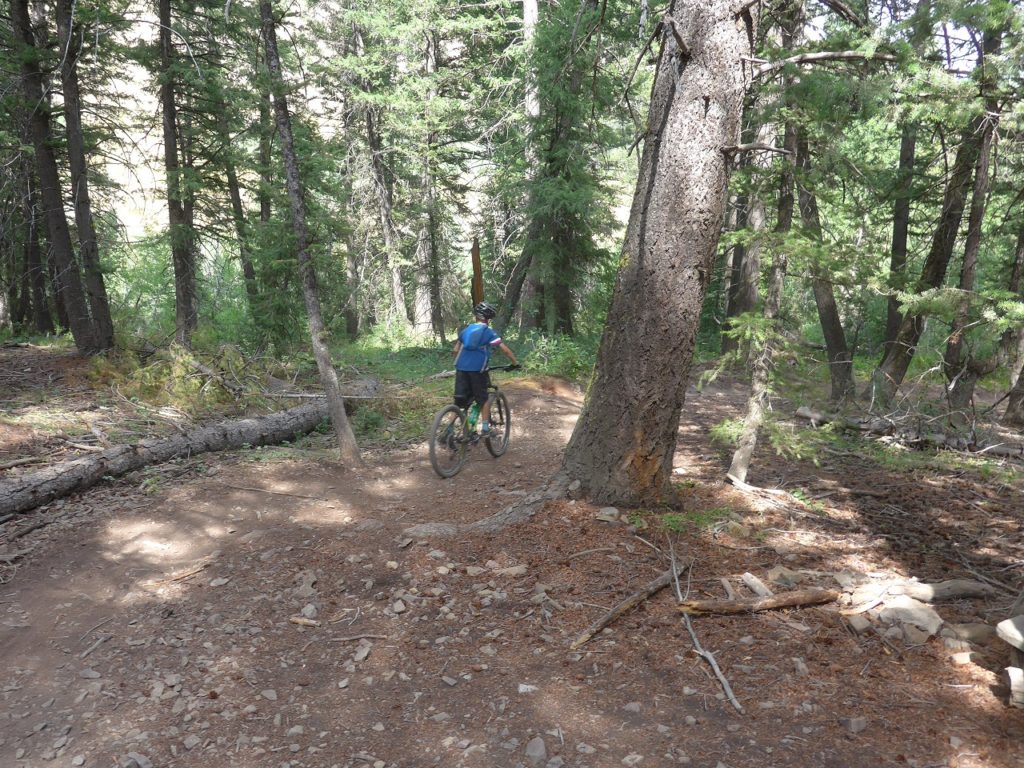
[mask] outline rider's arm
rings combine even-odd
[[[499,349],[511,360],[512,364],[517,365],[519,364],[518,361],[512,351],[503,342],[499,342]]]
[[[454,345],[453,354],[453,358],[457,358],[461,351],[463,346],[461,340],[462,339],[458,339]]]

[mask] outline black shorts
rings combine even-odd
[[[488,399],[489,373],[485,372],[467,371],[457,370],[455,382],[454,403],[463,409],[475,400],[482,407]]]

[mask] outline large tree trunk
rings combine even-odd
[[[826,269],[814,259],[811,265],[811,280],[815,303],[825,342],[831,382],[830,401],[842,402],[854,396],[854,377],[851,352],[847,343],[846,335],[838,309],[834,293],[834,288]],[[803,226],[807,234],[820,244],[823,237],[819,211],[815,194],[802,182],[798,187],[799,207]],[[797,163],[806,178],[811,172],[810,150],[805,136],[799,131],[796,141]]]
[[[53,144],[49,112],[49,102],[42,72],[39,67],[27,0],[11,0],[11,13],[16,40],[26,50],[20,54],[23,88],[27,102],[29,130],[34,148],[42,202],[48,228],[51,257],[53,262],[58,299],[66,315],[67,323],[78,349],[85,353],[93,353],[102,349],[96,337],[69,231]]]
[[[417,237],[416,256],[416,282],[413,306],[413,323],[416,330],[422,333],[432,333],[444,342],[444,332],[441,314],[438,227],[438,208],[432,162],[437,140],[436,131],[427,131],[423,155],[421,179],[422,202],[425,215]],[[428,31],[425,37],[425,47],[423,73],[426,78],[432,78],[438,67],[438,41],[433,31]],[[436,95],[435,88],[431,82],[425,96],[424,111],[428,111]]]
[[[399,261],[399,239],[393,217],[393,193],[383,162],[383,146],[378,127],[378,116],[375,108],[367,107],[365,116],[368,145],[371,153],[371,166],[373,170],[379,217],[384,245],[384,261],[390,279],[391,311],[392,319],[403,325],[409,322],[405,293]]]
[[[1010,330],[1008,334],[1003,335],[1006,346],[1006,355],[1010,369],[1010,386],[1012,387],[1016,385],[1021,365],[1024,361],[1024,329],[1019,327]],[[1009,291],[1024,302],[1024,294],[1021,289],[1024,276],[1024,222],[1019,226],[1009,285]]]
[[[947,379],[947,396],[951,422],[956,425],[963,425],[967,420],[966,410],[973,399],[974,389],[982,371],[973,355],[966,347],[966,336],[970,319],[970,294],[974,292],[982,234],[982,228],[990,184],[989,177],[990,156],[997,118],[993,117],[982,128],[983,133],[979,158],[977,163],[959,284],[960,293],[943,360],[943,369]]]
[[[98,243],[93,219],[89,189],[89,176],[85,148],[81,115],[82,111],[77,67],[80,51],[79,31],[73,24],[73,0],[61,0],[57,3],[58,39],[64,47],[61,72],[69,163],[71,172],[71,186],[79,243],[79,254],[84,274],[86,291],[92,319],[96,349],[101,351],[114,346],[114,329],[100,261]]]
[[[272,213],[272,205],[270,190],[273,183],[273,175],[271,153],[274,126],[270,116],[271,102],[270,92],[261,93],[259,104],[259,122],[258,163],[260,178],[260,184],[257,194],[260,210],[260,224],[265,225],[270,221]]]
[[[297,258],[302,284],[313,350],[321,382],[327,398],[329,412],[336,435],[342,460],[351,464],[357,464],[361,461],[357,444],[346,414],[337,376],[331,360],[326,331],[323,321],[316,275],[309,250],[304,194],[301,181],[279,57],[271,0],[259,0],[262,32],[273,95],[275,117],[282,150]]]
[[[889,287],[891,292],[887,301],[887,316],[883,355],[887,354],[889,349],[896,338],[902,318],[899,299],[895,291],[902,288],[906,267],[910,216],[911,190],[913,179],[917,132],[917,124],[908,121],[902,125],[893,217],[893,229],[889,273]]]
[[[719,239],[727,195],[728,172],[723,148],[737,144],[745,84],[743,59],[750,56],[757,6],[742,13],[747,25],[733,17],[733,4],[724,0],[672,0],[669,11],[672,20],[662,31],[661,48],[652,94],[647,134],[624,246],[624,251],[599,352],[594,380],[564,457],[564,467],[595,500],[637,505],[669,499],[672,462],[701,309]]]
[[[255,446],[276,444],[311,431],[330,415],[326,401],[317,401],[265,416],[226,421],[192,430],[172,437],[147,439],[133,445],[119,445],[98,453],[63,462],[11,479],[0,480],[0,515],[20,513],[90,487],[109,477],[117,477],[149,465],[208,452],[233,449],[248,445]],[[355,384],[350,394],[361,396],[372,396],[380,393],[379,381],[369,379]]]
[[[973,118],[963,135],[945,191],[942,208],[930,248],[916,287],[917,293],[940,287],[944,282],[948,266],[959,230],[974,169],[980,154],[987,116],[983,113]],[[908,313],[902,319],[898,333],[886,356],[873,373],[870,396],[874,405],[884,408],[890,405],[908,370],[925,327],[925,315]],[[986,57],[997,55],[1001,46],[1002,32],[985,32],[979,66],[982,66]]]
[[[236,168],[232,154],[232,148],[225,117],[226,105],[224,105],[219,125],[224,143],[224,165],[232,211],[233,221],[238,242],[239,259],[242,269],[250,313],[255,312],[258,306],[259,298],[255,269],[251,254],[251,246]]]
[[[218,79],[214,82],[217,104],[216,126],[221,144],[221,154],[231,206],[233,223],[238,244],[238,254],[247,296],[250,315],[254,316],[257,311],[259,298],[255,270],[251,253],[251,238],[242,199],[235,160],[235,151],[231,136],[231,125],[228,118],[229,112],[223,90],[223,82],[219,71],[210,76]],[[220,46],[214,30],[208,26],[207,35],[215,66],[219,69],[221,65]]]
[[[191,346],[191,337],[197,326],[197,295],[194,235],[184,208],[185,195],[178,153],[179,143],[175,83],[173,72],[176,55],[173,47],[171,23],[171,0],[159,0],[158,6],[160,27],[159,32],[161,76],[160,99],[161,103],[169,230],[175,286],[176,327],[175,340],[185,347]]]
[[[1007,406],[1003,420],[1005,424],[1019,428],[1024,428],[1024,360],[1016,367],[1016,381],[1009,393]]]
[[[39,241],[39,220],[38,211],[39,197],[33,176],[30,172],[27,177],[29,188],[24,195],[24,215],[26,220],[25,265],[31,298],[31,311],[33,328],[37,333],[52,334],[55,329],[47,298],[47,277]]]

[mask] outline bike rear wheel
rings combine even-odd
[[[465,463],[468,444],[468,439],[465,433],[465,417],[463,411],[454,405],[448,405],[436,414],[429,437],[429,452],[431,464],[436,473],[443,478],[450,478],[459,472]]]
[[[490,418],[489,416],[490,429],[485,438],[485,444],[489,452],[496,458],[504,454],[508,447],[510,437],[511,417],[509,405],[504,393],[499,391],[491,396]]]

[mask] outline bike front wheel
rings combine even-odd
[[[461,471],[466,459],[468,441],[465,431],[465,415],[456,405],[448,405],[436,414],[429,437],[429,452],[431,464],[436,473],[443,478],[449,478]]]
[[[485,438],[485,444],[489,452],[496,458],[504,454],[508,447],[510,437],[511,417],[509,405],[504,393],[498,392],[492,396],[489,421],[490,429]]]

